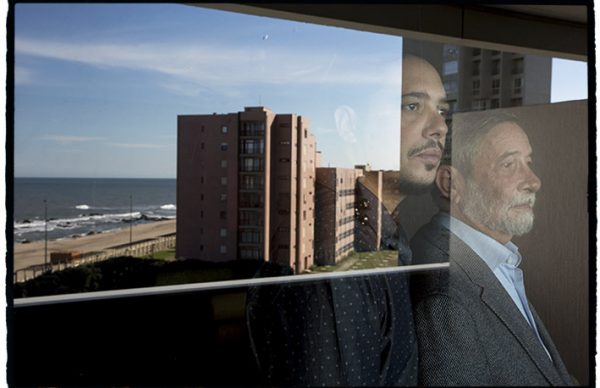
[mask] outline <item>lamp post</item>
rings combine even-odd
[[[132,197],[131,193],[129,197],[130,201],[130,226],[129,243],[129,247],[131,250],[132,240],[132,234],[133,218],[132,201]]]
[[[43,200],[44,204],[44,243],[45,241],[44,248],[44,270],[46,271],[48,268],[47,247],[47,241],[48,243],[47,234],[47,221],[48,223],[47,214],[47,200],[45,199]]]

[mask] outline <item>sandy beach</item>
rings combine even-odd
[[[130,239],[130,230],[128,226],[124,228],[99,234],[75,238],[67,238],[59,240],[48,241],[48,261],[51,252],[76,251],[83,253],[103,250],[117,245],[129,243]],[[14,271],[36,264],[44,264],[44,240],[23,244],[14,244]],[[133,226],[132,231],[132,242],[148,239],[155,238],[161,235],[173,233],[176,231],[176,220],[167,220]]]

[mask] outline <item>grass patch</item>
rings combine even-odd
[[[157,276],[155,285],[158,286],[170,285],[216,281],[232,279],[233,278],[231,269],[226,268],[216,268],[212,269],[192,270],[185,270],[173,272],[159,273]]]
[[[349,269],[352,270],[368,269],[377,268],[394,267],[398,265],[398,251],[393,251],[388,250],[384,251],[364,252],[358,253],[358,258],[355,262]]]
[[[337,271],[354,270],[389,267],[394,267],[398,265],[398,251],[388,250],[383,251],[361,252],[352,252],[335,265],[317,266],[311,267],[311,272],[315,273],[332,272]]]
[[[154,252],[153,254],[144,256],[143,258],[155,259],[160,260],[174,260],[175,258],[175,250],[173,249],[169,249],[167,250]]]

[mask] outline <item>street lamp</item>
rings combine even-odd
[[[131,193],[129,197],[130,201],[130,228],[129,243],[129,247],[131,250],[132,240],[132,234],[133,218],[132,201],[132,197]]]
[[[44,243],[45,241],[44,248],[44,270],[47,270],[48,268],[47,248],[47,244],[48,240],[47,237],[47,225],[48,221],[47,214],[47,200],[45,199],[43,200],[44,204]]]

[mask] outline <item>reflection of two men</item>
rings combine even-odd
[[[355,276],[297,283],[283,283],[251,289],[248,294],[247,319],[254,354],[265,382],[278,385],[373,386],[400,385],[415,385],[417,381],[417,348],[406,276],[402,273],[391,272],[386,274]],[[447,130],[445,119],[447,107],[444,90],[438,72],[427,62],[414,56],[403,59],[401,134],[401,172],[398,177],[399,191],[393,201],[383,202],[391,215],[399,203],[407,196],[423,190],[433,182]],[[398,234],[404,237],[398,243],[400,251],[410,253],[404,231],[398,226]]]
[[[419,348],[419,385],[568,385],[572,382],[552,340],[539,317],[527,299],[523,282],[523,273],[518,267],[522,257],[512,238],[529,232],[533,225],[533,207],[541,182],[531,169],[532,150],[526,134],[512,116],[486,113],[454,117],[452,138],[452,166],[448,163],[450,158],[445,157],[436,175],[436,199],[442,211],[417,232],[411,241],[414,263],[451,261],[449,271],[422,274],[412,279],[413,308]]]

